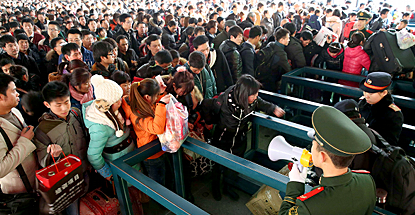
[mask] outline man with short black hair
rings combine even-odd
[[[301,43],[301,41],[295,37],[296,31],[296,27],[294,23],[286,23],[283,27],[289,31],[290,33],[290,40],[289,44],[285,47],[285,51],[287,54],[288,59],[291,61],[292,69],[301,68],[307,65],[306,64],[305,58],[303,53],[303,49]]]
[[[289,44],[290,38],[290,33],[287,29],[281,28],[274,31],[275,42],[270,42],[262,51],[258,52],[257,57],[258,63],[272,62],[270,66],[267,71],[257,71],[256,77],[258,81],[260,81],[263,86],[263,89],[269,91],[273,92],[277,92],[279,87],[278,83],[281,79],[282,75],[292,70],[288,62],[287,55],[283,48]],[[268,58],[271,57],[271,59]]]
[[[32,19],[30,18],[23,18],[21,22],[22,23],[22,27],[28,36],[30,40],[30,42],[38,46],[38,44],[41,40],[45,38],[44,36],[34,31],[34,23]]]
[[[216,83],[215,78],[212,73],[207,71],[205,67],[206,63],[206,59],[205,55],[201,52],[197,51],[193,51],[189,56],[189,58],[188,62],[184,65],[187,69],[187,70],[193,74],[194,78],[195,87],[198,87],[199,90],[202,94],[205,99],[213,98],[217,93]]]
[[[77,29],[74,28],[69,30],[67,35],[68,43],[73,43],[77,44],[82,56],[81,55],[81,60],[85,62],[88,66],[90,69],[95,62],[93,58],[93,53],[82,46],[82,32]],[[58,63],[60,64],[61,63],[63,58],[64,58],[63,54],[59,56],[59,57]]]
[[[200,35],[202,36],[198,36],[193,40],[194,50],[202,52],[207,60],[206,64],[205,69],[215,77],[216,85],[218,93],[225,91],[226,89],[234,84],[232,78],[228,64],[225,56],[222,51],[210,48],[208,38],[204,35]]]
[[[36,15],[35,25],[41,29],[41,30],[45,30],[46,29],[45,27],[46,21],[45,14],[39,10]]]
[[[97,29],[97,23],[95,19],[88,19],[87,23],[88,29],[92,32],[96,33]]]
[[[23,53],[27,56],[32,57],[35,61],[39,68],[39,71],[44,71],[46,68],[44,63],[45,57],[45,56],[44,52],[40,53],[37,48],[30,43],[30,40],[28,36],[24,33],[20,33],[16,35],[15,36],[19,46],[19,51]],[[42,80],[47,80],[47,75],[46,73],[42,73],[43,77],[42,78],[41,76]]]
[[[101,75],[105,78],[110,78],[113,72],[115,71],[116,67],[114,64],[115,58],[113,51],[114,47],[109,43],[104,41],[99,41],[93,45],[92,50],[95,62],[91,69],[91,74],[93,75],[97,74]]]
[[[31,141],[34,135],[33,126],[26,126],[25,121],[20,112],[15,108],[19,102],[19,94],[16,90],[16,86],[13,77],[0,73],[0,125],[6,136],[0,137],[0,158],[2,162],[0,162],[0,184],[2,193],[7,194],[30,193],[34,192],[35,182],[35,172],[38,168],[36,158],[33,152],[35,151],[36,147]],[[38,210],[38,204],[33,204],[35,205],[29,206],[30,212],[36,214]],[[21,168],[27,177],[21,176],[16,169]],[[11,143],[10,147],[6,142],[7,137]]]
[[[224,54],[227,60],[232,76],[233,82],[236,83],[237,79],[241,76],[242,72],[242,60],[240,55],[238,51],[239,47],[243,41],[243,30],[238,26],[234,26],[229,29],[229,39],[225,40],[220,46],[219,48]]]
[[[163,48],[160,37],[159,36],[155,34],[150,34],[146,40],[146,48],[145,48],[147,53],[145,57],[140,58],[139,67],[144,64],[149,62],[152,60],[154,60],[154,55],[161,50],[163,50]]]
[[[170,73],[171,65],[173,59],[169,51],[165,50],[160,50],[162,51],[157,52],[154,57],[154,61],[150,61],[150,62],[145,64],[138,69],[136,75],[137,77],[144,78],[153,78],[158,75],[166,75]],[[150,69],[150,67],[155,67],[157,66],[162,68],[158,70],[161,73],[157,73],[157,74],[152,71],[155,69]]]
[[[62,52],[61,56],[63,56],[64,61],[70,62],[71,61],[76,59],[82,61],[83,57],[83,55],[81,51],[79,46],[75,43],[68,43],[61,47],[61,52]]]
[[[257,26],[252,27],[249,32],[249,39],[241,45],[241,49],[239,51],[242,61],[242,74],[249,74],[254,77],[255,75],[254,61],[255,59],[255,48],[258,47],[262,35],[262,31],[261,27],[257,25]]]
[[[177,44],[174,36],[177,30],[177,25],[176,21],[172,20],[167,23],[167,26],[163,27],[162,42],[163,45],[165,49],[169,50],[173,49],[177,50],[181,45],[182,44]]]
[[[133,49],[129,48],[128,38],[124,35],[121,35],[116,38],[116,40],[118,48],[118,55],[122,60],[126,62],[131,73],[134,74],[137,69],[139,58],[135,51]]]
[[[381,29],[386,29],[387,27],[386,22],[387,24],[387,19],[389,11],[389,9],[387,8],[383,8],[380,13],[380,16],[374,21],[373,22],[371,26],[370,25],[370,30],[374,32],[375,32]]]
[[[48,33],[46,37],[40,41],[39,42],[38,46],[39,50],[44,50],[46,53],[50,51],[52,48],[50,44],[51,40],[59,36],[60,36],[60,31],[61,31],[59,23],[55,21],[51,21],[50,23],[49,21],[48,28],[47,33]]]
[[[19,51],[19,45],[17,42],[16,38],[10,35],[5,35],[1,37],[0,38],[0,47],[5,51],[4,53],[0,55],[0,58],[8,58],[12,60],[16,65],[20,65],[25,67],[27,68],[29,73],[32,73],[41,76],[40,70],[39,69],[35,61],[32,57],[28,56],[23,53]],[[47,80],[42,80],[45,81]]]
[[[138,23],[137,24],[136,29],[137,33],[136,37],[138,42],[141,44],[142,40],[148,36],[147,34],[148,32],[148,27],[146,23],[142,22]]]
[[[119,36],[121,35],[125,35],[127,37],[131,48],[137,53],[139,52],[139,44],[136,38],[132,29],[133,20],[131,15],[127,14],[128,13],[124,13],[119,16],[119,22],[121,26],[118,30],[113,36],[113,39],[115,39]]]
[[[92,45],[95,41],[96,38],[94,38],[93,32],[89,30],[84,29],[84,30],[81,31],[82,35],[82,46],[86,48],[87,50],[91,51]]]
[[[234,20],[227,20],[225,23],[225,25],[224,30],[220,33],[213,39],[214,49],[219,49],[219,47],[222,43],[224,41],[229,38],[228,33],[229,29],[237,24],[236,23]]]

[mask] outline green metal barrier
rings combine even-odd
[[[128,215],[133,214],[128,192],[127,182],[151,197],[154,200],[158,202],[171,211],[176,214],[193,214],[202,215],[208,213],[182,198],[184,195],[184,186],[182,170],[181,149],[176,153],[172,154],[174,163],[174,168],[176,184],[176,193],[174,193],[133,168],[132,165],[136,164],[161,151],[161,147],[159,142],[156,140],[110,163],[111,168],[114,178],[114,182],[121,209],[123,215]],[[183,144],[182,147],[186,148],[233,170],[274,188],[283,192],[285,192],[289,178],[253,162],[231,154],[205,143],[189,137]],[[258,149],[258,141],[259,125],[274,129],[278,129],[280,132],[287,133],[294,135],[303,140],[310,141],[306,133],[310,128],[284,120],[268,116],[257,112],[252,118],[253,125],[252,146],[248,154]],[[376,209],[372,214],[393,214],[380,209]],[[306,184],[306,192],[310,191],[311,187]]]
[[[263,99],[270,102],[277,104],[281,106],[285,106],[310,113],[311,113],[317,108],[325,105],[318,103],[309,101],[302,99],[280,94],[262,90],[259,91],[259,96]],[[403,124],[402,132],[401,134],[401,138],[407,138],[409,141],[415,140],[415,126],[410,125],[406,124]],[[411,156],[411,157],[415,157],[415,149],[414,145],[410,146],[410,142],[406,144],[409,147],[404,148],[407,154]]]
[[[287,95],[287,90],[290,84],[298,85],[302,87],[308,87],[322,90],[336,93],[346,95],[356,98],[362,97],[363,93],[359,88],[352,87],[339,84],[322,81],[304,77],[301,76],[305,74],[310,74],[317,75],[350,81],[359,82],[365,78],[364,76],[356,75],[335,71],[330,70],[326,70],[310,67],[305,67],[303,68],[297,69],[285,74],[282,76],[281,93]],[[403,107],[411,109],[415,109],[415,99],[403,96],[397,95],[392,95],[396,104],[400,107]],[[394,87],[399,89],[415,93],[415,90],[410,84],[403,81],[398,80],[393,83],[391,88],[393,91]]]

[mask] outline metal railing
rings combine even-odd
[[[128,183],[137,188],[165,207],[169,210],[176,214],[209,214],[183,198],[185,192],[184,187],[181,149],[176,153],[172,154],[173,160],[175,177],[176,193],[169,190],[132,167],[134,165],[161,151],[161,147],[159,142],[156,140],[110,163],[112,172],[114,177],[114,182],[121,209],[123,215],[128,215],[133,214],[128,192]],[[253,179],[283,192],[285,192],[289,178],[246,159],[236,156],[193,138],[188,138],[181,146],[244,175],[248,176]],[[264,126],[273,129],[277,129],[281,132],[290,134],[304,140],[310,141],[307,135],[308,127],[258,113],[252,117],[253,128],[251,148],[247,154],[255,152],[258,148],[258,142],[259,126]],[[378,214],[376,211],[380,211],[384,214],[393,214],[383,210],[377,209],[373,214]],[[311,187],[306,184],[306,192],[310,191]]]
[[[302,77],[303,74],[310,74],[323,76],[338,79],[359,82],[365,78],[364,76],[349,74],[347,73],[329,70],[325,70],[311,67],[306,67],[297,69],[287,73],[282,76],[281,93],[287,95],[287,90],[290,84],[298,85],[302,87],[306,87],[313,88],[336,93],[350,96],[355,98],[359,98],[363,95],[363,91],[361,89],[357,88],[329,82]],[[396,104],[401,107],[403,107],[411,109],[415,109],[415,99],[403,96],[397,95],[392,95]],[[395,87],[408,92],[415,93],[415,90],[410,83],[403,81],[398,80],[393,82],[391,89],[393,90]],[[300,94],[303,94],[302,89]]]

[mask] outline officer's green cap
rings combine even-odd
[[[312,123],[315,133],[315,139],[323,148],[332,153],[339,156],[349,156],[363,153],[371,148],[371,142],[367,134],[343,113],[333,107],[327,106],[318,107],[313,113],[312,118]]]
[[[361,20],[368,20],[372,18],[372,15],[368,12],[364,10],[362,10],[358,12],[357,15],[358,19]]]

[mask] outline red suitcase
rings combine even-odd
[[[105,194],[98,188],[85,195],[80,201],[80,207],[79,205],[81,215],[116,215],[121,214],[119,201],[115,198],[111,198],[109,197]]]

